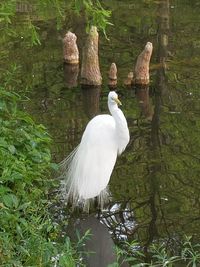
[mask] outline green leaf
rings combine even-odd
[[[9,187],[1,185],[0,188],[0,195],[4,195],[12,190],[9,188]]]
[[[31,205],[31,202],[28,202],[24,203],[18,207],[18,210],[23,210],[24,212],[27,208],[28,207]]]
[[[5,137],[0,137],[0,147],[8,148],[6,147],[8,147],[8,143],[6,142]]]
[[[50,166],[53,170],[58,171],[59,167],[59,165],[55,163],[51,163]]]
[[[3,198],[3,202],[5,205],[6,206],[10,208],[17,208],[19,204],[19,201],[17,197],[13,194],[6,194],[8,195],[4,195]]]
[[[22,239],[23,237],[22,230],[19,224],[16,225],[16,230],[18,234],[19,234]]]
[[[8,149],[11,153],[11,154],[15,154],[16,153],[16,149],[14,145],[10,145],[9,144]]]

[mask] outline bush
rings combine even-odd
[[[54,266],[75,266],[75,263],[79,261],[79,258],[69,239],[60,237],[61,230],[57,225],[52,222],[48,209],[49,204],[48,197],[48,189],[53,187],[53,182],[50,178],[51,159],[50,150],[50,144],[51,140],[44,126],[36,124],[26,112],[20,111],[18,106],[21,102],[21,97],[10,90],[12,87],[7,79],[0,88],[0,178],[0,266]]]

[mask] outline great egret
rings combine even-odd
[[[126,119],[122,111],[118,107],[121,103],[116,92],[112,91],[108,94],[108,107],[111,114],[98,115],[90,120],[84,132],[80,143],[68,157],[62,161],[60,165],[61,169],[62,189],[63,198],[68,202],[72,202],[73,206],[77,205],[80,203],[89,208],[89,202],[96,197],[98,197],[98,201],[102,207],[108,196],[107,186],[117,158],[125,149],[130,139],[129,132]]]

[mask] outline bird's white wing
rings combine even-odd
[[[92,198],[100,194],[101,191],[105,189],[108,183],[117,158],[117,149],[118,149],[116,137],[115,126],[115,122],[112,116],[108,115],[101,115],[94,117],[87,126],[82,138],[80,146],[80,153],[82,153],[81,159],[82,163],[81,170],[81,180],[78,186],[80,196],[84,198]]]
[[[116,134],[116,129],[115,122],[112,116],[108,115],[100,115],[93,118],[88,124],[83,134],[80,144],[74,153],[69,157],[65,163],[65,165],[69,165],[65,174],[66,178],[65,189],[71,198],[76,201],[80,199],[89,199],[99,195],[107,186],[113,169],[116,161],[118,148]]]

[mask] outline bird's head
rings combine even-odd
[[[113,104],[117,105],[115,104],[121,105],[122,105],[122,104],[118,98],[118,96],[116,92],[112,91],[108,94],[108,102],[109,104]]]

